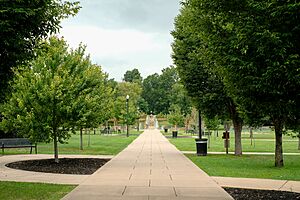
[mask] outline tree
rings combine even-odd
[[[208,119],[214,119],[216,116],[222,119],[229,118],[233,121],[235,134],[235,155],[242,155],[242,149],[241,136],[243,121],[238,111],[236,103],[234,101],[227,92],[222,77],[210,67],[214,64],[214,60],[208,60],[209,55],[203,49],[204,44],[201,37],[201,24],[202,26],[201,15],[188,3],[184,3],[179,15],[175,18],[175,29],[172,33],[174,40],[172,45],[173,51],[172,57],[177,68],[180,78],[193,102],[196,108],[202,112]]]
[[[164,113],[162,114],[168,114],[171,104],[172,87],[178,80],[178,75],[175,68],[173,67],[169,67],[162,70],[162,74],[160,75],[156,73],[148,76],[143,82],[143,87],[142,98],[147,102],[148,106],[148,110],[142,110],[145,112],[149,114],[151,110],[154,114]]]
[[[22,64],[26,61],[30,60],[34,55],[34,50],[38,41],[43,38],[45,38],[50,34],[57,33],[60,27],[59,23],[70,15],[75,15],[78,11],[80,7],[78,2],[63,2],[60,0],[45,0],[31,1],[29,2],[25,0],[14,1],[6,0],[2,0],[0,3],[0,46],[0,89],[1,87],[0,96],[0,103],[4,98],[4,94],[7,88],[7,84],[13,75],[12,68]]]
[[[170,111],[170,112],[167,116],[167,118],[170,124],[174,125],[175,130],[177,130],[177,126],[179,125],[183,125],[184,121],[184,117],[181,112],[180,109],[181,108],[177,105],[172,105]]]
[[[183,84],[179,82],[176,82],[172,87],[171,95],[171,99],[172,105],[178,105],[180,109],[180,111],[184,117],[185,117],[190,114],[191,114],[192,108],[192,103],[190,97],[189,97],[187,92],[185,89]]]
[[[135,121],[138,115],[138,101],[140,98],[140,94],[141,96],[142,89],[140,85],[136,83],[124,82],[120,82],[116,87],[115,91],[114,108],[114,116],[117,122],[118,121],[119,121],[124,124],[127,118],[127,120],[128,124],[132,125]],[[126,106],[126,96],[129,95],[128,106],[128,113],[127,115]]]
[[[143,80],[143,78],[142,78],[140,73],[138,69],[134,68],[136,69],[126,71],[126,74],[125,72],[123,80],[126,82],[132,82],[137,83],[141,85]]]
[[[3,115],[3,120],[0,124],[0,128],[9,131],[15,130],[20,136],[27,137],[36,142],[48,142],[53,141],[54,145],[54,154],[55,162],[58,162],[58,143],[64,143],[70,136],[70,131],[75,131],[75,128],[83,122],[101,121],[103,113],[109,112],[108,108],[104,104],[108,102],[108,95],[111,90],[104,85],[106,77],[99,66],[92,65],[88,56],[85,56],[85,47],[81,46],[71,51],[63,40],[53,37],[43,43],[43,50],[38,52],[37,58],[30,63],[29,66],[15,71],[15,77],[11,85],[12,92],[5,104],[1,106],[1,111]]]
[[[282,136],[284,127],[286,127],[288,121],[298,123],[300,103],[299,91],[300,87],[299,68],[300,61],[299,56],[300,49],[299,26],[299,15],[300,3],[293,1],[257,1],[253,0],[241,1],[232,0],[228,1],[189,0],[185,3],[193,9],[192,12],[197,13],[198,21],[194,21],[197,25],[199,35],[203,44],[200,51],[205,55],[205,62],[212,62],[212,67],[223,79],[226,89],[244,114],[249,119],[253,122],[260,121],[262,117],[269,117],[273,124],[275,129],[276,142],[275,155],[275,166],[279,167],[283,166],[282,143]]]
[[[79,11],[80,7],[78,2],[63,2],[60,0],[40,0],[36,1],[18,0],[19,1],[2,0],[0,3],[0,60],[0,103],[3,103],[6,93],[10,93],[8,82],[13,78],[13,68],[17,67],[21,65],[27,65],[25,64],[35,56],[34,49],[37,47],[38,41],[49,36],[50,34],[58,32],[60,25],[59,25],[61,21],[71,15],[75,15]],[[14,133],[3,134],[5,132],[0,131],[0,135],[10,136]],[[0,114],[0,122],[1,120],[1,112]]]
[[[163,97],[161,96],[165,94],[164,93],[160,88],[159,80],[159,76],[156,72],[155,74],[150,75],[144,79],[143,84],[143,88],[141,96],[146,101],[147,105],[146,109],[142,110],[144,112],[149,114],[151,110],[154,113],[160,113],[161,109],[160,101]]]

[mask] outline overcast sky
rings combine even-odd
[[[90,53],[92,61],[102,66],[105,72],[109,73],[110,77],[120,81],[127,70],[138,68],[144,78],[149,75],[155,73],[160,73],[162,69],[167,67],[172,64],[171,53],[171,47],[172,37],[169,32],[173,29],[174,18],[179,12],[179,4],[180,0],[81,0],[81,4],[82,8],[77,16],[68,19],[63,22],[61,33],[68,42],[71,47],[77,47],[80,42],[87,45],[87,51]]]

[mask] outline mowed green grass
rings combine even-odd
[[[124,134],[111,135],[103,134],[102,135],[98,134],[91,134],[89,135],[83,134],[83,150],[80,150],[80,134],[73,134],[66,144],[59,144],[58,150],[59,154],[94,155],[116,155],[125,148],[135,139],[136,139],[141,132],[131,131],[129,138]],[[38,143],[38,154],[53,154],[53,143]],[[31,150],[27,148],[21,148],[19,149],[5,149],[5,155],[12,154],[28,154]]]
[[[280,168],[274,167],[274,156],[252,155],[235,156],[233,155],[216,155],[198,156],[189,154],[185,155],[190,159],[210,176],[234,177],[255,178],[277,179],[280,180],[291,180],[300,181],[300,175],[299,171],[300,167],[300,156],[284,156],[284,167]]]
[[[249,133],[244,132],[242,135],[242,147],[244,152],[275,152],[275,144],[274,133],[270,132],[258,132],[254,134],[254,138],[251,146],[251,140],[249,137]],[[196,151],[196,147],[194,138],[169,138],[170,142],[176,146],[179,150],[184,151]],[[208,152],[225,152],[224,141],[221,136],[220,132],[218,137],[214,134],[209,138],[208,145]],[[300,153],[298,149],[298,138],[293,138],[289,136],[283,136],[283,152],[288,153]],[[230,146],[229,151],[234,151],[234,145],[235,141],[233,132],[230,135]]]
[[[71,185],[62,185],[52,184],[34,183],[12,182],[0,181],[0,199],[7,200],[45,200],[43,199],[52,200],[58,200],[60,199],[74,189],[77,186]]]

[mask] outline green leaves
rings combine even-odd
[[[0,102],[4,97],[4,93],[8,86],[8,82],[12,77],[13,73],[12,69],[27,62],[35,56],[35,49],[39,40],[46,38],[51,34],[57,33],[60,27],[60,22],[65,18],[71,15],[73,16],[79,11],[80,7],[78,2],[70,2],[58,0],[44,0],[30,1],[30,2],[22,0],[17,1],[3,0],[0,3],[0,61]]]
[[[0,129],[11,130],[15,130],[21,135],[30,137],[34,141],[49,141],[57,137],[59,142],[63,142],[68,139],[69,135],[68,131],[73,129],[77,126],[93,126],[102,122],[110,117],[105,113],[110,113],[112,102],[112,89],[106,85],[107,75],[102,72],[100,66],[91,64],[88,56],[85,56],[85,46],[80,46],[76,49],[70,50],[64,41],[55,37],[51,37],[49,41],[45,41],[42,45],[46,51],[39,51],[37,58],[30,63],[30,67],[16,71],[14,80],[11,85],[12,87],[12,92],[6,103],[0,107],[3,114],[3,120],[0,125]]]

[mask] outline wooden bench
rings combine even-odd
[[[33,143],[26,138],[3,138],[5,139],[0,139],[0,147],[2,150],[2,154],[4,154],[4,149],[7,148],[31,148],[30,150],[30,154],[32,154],[32,148],[35,148],[35,152],[37,155],[37,144],[31,144]]]

